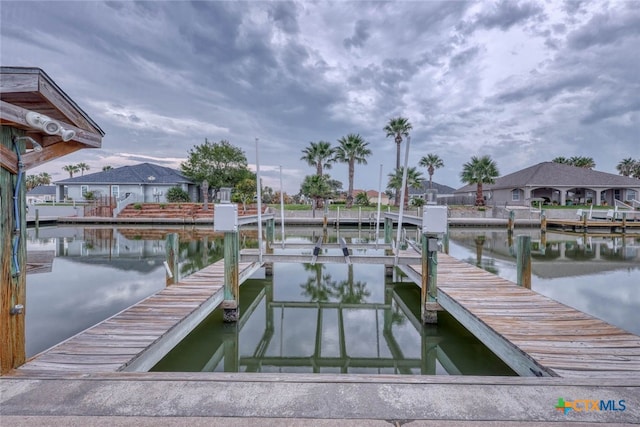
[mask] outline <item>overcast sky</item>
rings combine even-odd
[[[283,168],[285,191],[296,194],[303,177],[315,171],[299,159],[310,141],[335,141],[349,133],[360,133],[374,151],[367,164],[355,167],[355,188],[378,189],[380,163],[385,179],[395,166],[395,144],[382,130],[390,118],[402,115],[413,124],[409,166],[428,153],[438,154],[446,165],[434,174],[434,181],[459,188],[461,167],[473,155],[491,155],[502,175],[560,156],[593,156],[597,170],[616,174],[616,163],[627,157],[640,158],[640,1],[532,1],[354,2],[193,2],[1,1],[1,65],[40,67],[106,132],[101,150],[82,150],[28,172],[49,171],[56,180],[68,177],[61,166],[85,161],[94,173],[106,165],[116,167],[145,161],[177,168],[194,145],[225,139],[244,150],[252,167],[256,161],[255,138],[259,138],[260,167],[265,184],[279,189],[279,165]],[[339,165],[327,172],[347,186],[347,166]]]

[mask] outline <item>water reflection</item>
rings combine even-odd
[[[26,353],[30,357],[108,318],[160,290],[165,286],[165,271],[163,264],[165,257],[165,237],[168,232],[175,231],[181,234],[180,241],[179,266],[181,275],[185,276],[223,257],[221,240],[209,235],[207,230],[158,230],[141,228],[47,227],[28,230],[28,253],[50,253],[54,256],[47,259],[49,265],[45,268],[32,269],[27,275],[26,334]]]
[[[275,264],[271,280],[253,280],[241,285],[240,306],[240,320],[236,326],[222,324],[222,315],[216,311],[162,360],[154,369],[161,371],[280,372],[395,374],[438,374],[513,375],[512,371],[446,313],[442,313],[438,326],[425,327],[420,323],[419,288],[413,284],[393,283],[385,279],[383,265],[306,264]]]

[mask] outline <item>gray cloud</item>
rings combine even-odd
[[[541,21],[544,17],[544,10],[542,6],[534,2],[520,2],[505,0],[501,0],[493,6],[491,10],[477,15],[475,25],[487,29],[498,28],[504,31],[514,26],[527,21],[532,20]]]
[[[368,40],[370,36],[369,30],[370,22],[363,20],[358,20],[355,24],[354,34],[349,38],[344,39],[343,43],[346,49],[350,49],[353,47],[360,47],[364,46],[364,43]]]
[[[361,133],[370,143],[374,153],[367,167],[356,168],[356,187],[368,187],[377,182],[378,164],[383,163],[385,177],[395,163],[395,144],[381,131],[389,117],[404,115],[413,123],[411,159],[433,152],[442,156],[447,167],[436,172],[436,181],[458,187],[460,166],[473,154],[494,154],[504,174],[559,155],[586,155],[594,157],[600,170],[615,172],[615,162],[637,150],[639,74],[640,12],[633,2],[585,3],[570,1],[559,8],[543,2],[312,2],[32,2],[4,1],[0,10],[0,53],[3,65],[39,66],[107,132],[101,150],[83,150],[47,164],[41,169],[62,178],[61,165],[83,161],[98,171],[104,163],[117,166],[150,156],[176,166],[191,147],[204,141],[226,139],[246,151],[249,162],[254,162],[254,139],[259,136],[267,185],[278,188],[277,176],[268,173],[283,164],[289,193],[297,192],[302,178],[313,171],[298,161],[308,141],[334,141],[348,133]],[[330,174],[346,183],[346,167],[338,164]],[[509,146],[522,149],[515,155]],[[599,147],[608,146],[606,157]]]

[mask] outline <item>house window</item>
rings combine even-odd
[[[81,195],[84,197],[88,191],[89,190],[88,185],[81,185]]]
[[[626,194],[626,200],[628,201],[635,200],[636,198],[636,191],[631,189],[627,189]]]
[[[520,201],[520,193],[519,189],[515,189],[511,191],[512,195],[512,201]]]
[[[111,196],[115,198],[118,198],[119,196],[119,187],[118,185],[115,185],[111,186]]]

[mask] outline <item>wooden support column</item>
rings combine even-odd
[[[22,173],[16,199],[18,218],[16,218],[16,211],[14,203],[14,191],[18,182],[18,165],[11,137],[11,128],[3,125],[0,134],[0,144],[3,156],[3,166],[0,170],[0,303],[0,374],[4,374],[24,363],[26,358],[25,335],[26,277],[26,226],[25,183],[26,174]],[[10,168],[5,168],[4,159],[5,152],[14,154],[15,164]],[[18,143],[18,149],[24,153],[24,143]]]
[[[546,212],[543,210],[541,213],[541,232],[544,234],[546,234],[547,228],[547,221]]]
[[[177,283],[179,280],[179,237],[177,233],[170,233],[166,235],[165,246],[165,250],[166,258],[165,262],[166,276],[166,285],[168,286]]]
[[[511,210],[509,212],[509,216],[507,228],[508,228],[508,233],[513,233],[515,224],[515,211]]]
[[[266,220],[266,232],[267,248],[267,252],[273,245],[273,244],[275,236],[275,220],[276,219],[272,218]]]
[[[531,290],[531,237],[529,236],[521,235],[517,237],[517,284]]]
[[[237,322],[239,318],[239,232],[224,232],[224,299],[222,303],[222,307],[224,311],[223,318],[224,322]]]
[[[392,241],[393,229],[393,220],[389,218],[385,218],[384,221],[384,243],[389,245]]]
[[[422,267],[421,300],[421,314],[422,322],[426,324],[436,324],[438,307],[437,298],[437,235],[422,234]]]

